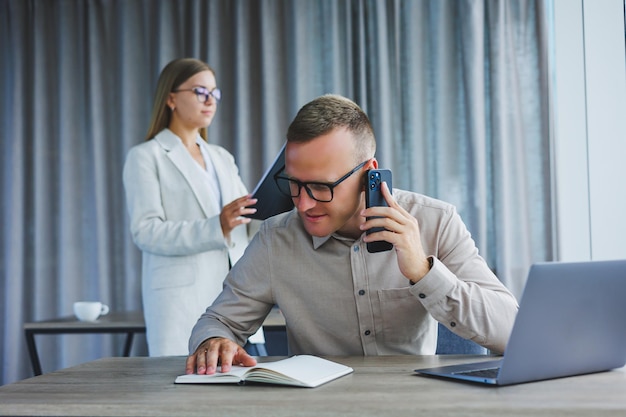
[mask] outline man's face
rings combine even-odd
[[[358,226],[365,220],[359,215],[360,210],[364,208],[363,191],[363,176],[366,170],[376,166],[376,159],[372,159],[363,166],[335,187],[333,191],[333,199],[329,202],[320,202],[310,197],[304,188],[300,189],[300,195],[292,199],[307,232],[314,236],[323,237],[335,232],[347,237],[358,238],[362,233]],[[306,143],[287,143],[286,152],[286,163],[285,174],[289,177],[304,182],[313,182],[334,183],[355,168],[361,161],[355,161],[354,154],[354,140],[351,133],[344,128],[338,128],[325,135],[320,136]]]

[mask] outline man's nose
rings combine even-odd
[[[318,202],[309,196],[305,189],[302,189],[299,196],[294,199],[294,204],[299,212],[304,212],[314,207]]]

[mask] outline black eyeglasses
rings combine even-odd
[[[303,187],[311,198],[319,202],[328,202],[332,201],[334,194],[333,192],[334,188],[344,181],[361,168],[370,160],[361,163],[334,183],[314,182],[302,182],[298,180],[281,175],[286,167],[284,165],[279,172],[274,175],[274,180],[281,193],[292,198],[299,197],[301,190]]]
[[[172,91],[174,93],[187,91],[191,91],[196,95],[197,99],[200,103],[204,103],[208,101],[209,97],[213,97],[218,103],[221,99],[221,90],[217,87],[210,91],[204,87],[194,87],[189,89],[180,89]]]

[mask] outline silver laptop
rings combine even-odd
[[[475,382],[492,385],[507,385],[603,371],[621,367],[626,364],[626,260],[569,263],[559,262],[539,263],[531,267],[512,332],[502,359],[457,365],[415,370],[418,374]]]

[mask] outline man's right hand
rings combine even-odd
[[[210,338],[203,342],[194,353],[187,358],[185,374],[193,374],[193,373],[210,375],[215,373],[218,365],[221,365],[221,372],[229,372],[233,364],[241,366],[253,366],[257,364],[256,360],[252,357],[240,346],[228,339],[224,338]]]

